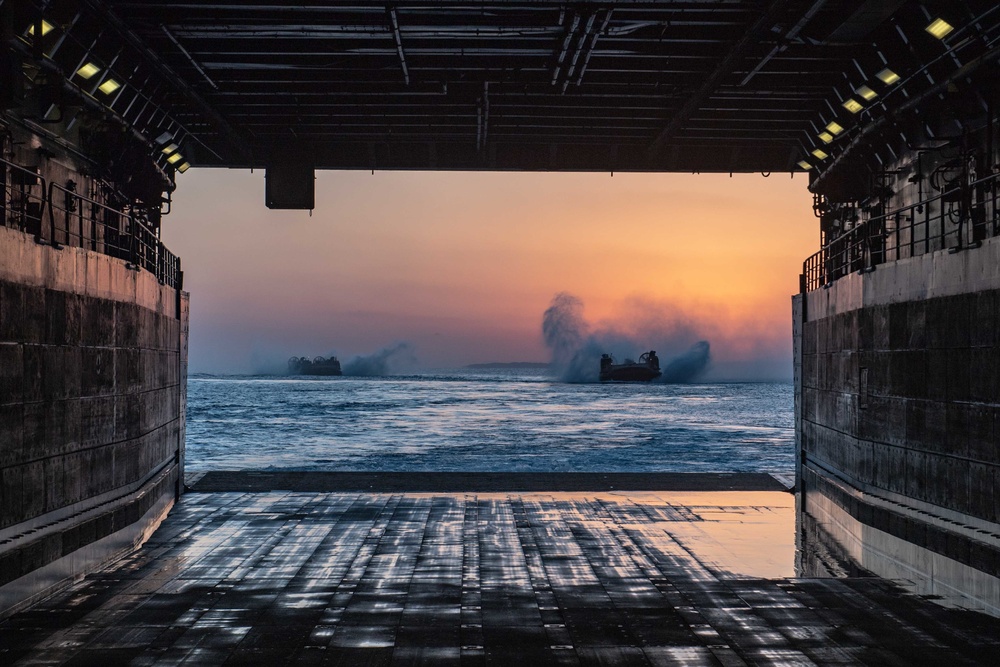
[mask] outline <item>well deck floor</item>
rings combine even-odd
[[[910,594],[896,583],[874,578],[795,579],[794,504],[791,494],[773,491],[467,492],[359,492],[229,491],[186,494],[144,548],[41,604],[0,623],[0,663],[96,665],[224,664],[409,665],[849,665],[943,665],[994,664],[1000,653],[1000,621],[974,612],[946,609]]]

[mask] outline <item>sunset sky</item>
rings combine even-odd
[[[550,357],[541,338],[541,316],[557,293],[568,292],[584,301],[585,316],[595,330],[620,332],[641,347],[683,347],[704,338],[712,344],[713,378],[791,378],[790,297],[797,289],[802,260],[818,248],[818,231],[805,176],[638,174],[317,172],[316,211],[270,211],[264,205],[263,171],[193,170],[179,176],[172,214],[164,219],[163,241],[181,257],[191,302],[190,372],[256,372],[281,369],[290,355],[336,354],[343,360],[403,341],[411,344],[416,369],[455,367],[475,362],[544,361]]]

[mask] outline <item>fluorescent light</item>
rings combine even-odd
[[[811,152],[812,155],[821,160],[828,158],[830,156],[822,150],[817,148]]]
[[[833,121],[826,125],[826,130],[833,135],[838,135],[845,129],[835,121]]]
[[[41,34],[43,37],[53,30],[54,26],[43,19],[41,22]],[[27,31],[29,35],[35,35],[35,23],[29,26]]]
[[[877,78],[887,85],[893,84],[900,80],[900,76],[892,70],[888,68],[886,68],[877,73]]]
[[[878,96],[876,92],[865,84],[855,90],[855,93],[867,101],[870,101]]]
[[[942,39],[954,30],[954,27],[944,20],[940,18],[937,18],[924,29],[933,36],[939,39]]]
[[[169,142],[173,139],[173,135],[169,132],[165,131],[155,139],[156,143],[161,144],[165,144]]]
[[[77,70],[76,74],[80,76],[84,79],[88,79],[88,80],[101,71],[101,68],[91,62],[87,62]]]
[[[854,99],[850,98],[841,105],[850,112],[853,113],[857,113],[863,109],[863,105]]]
[[[184,162],[176,168],[178,172],[183,173],[187,171],[190,167],[190,165],[188,162]]]
[[[106,94],[110,94],[114,92],[120,88],[122,85],[112,78],[108,78],[98,87],[100,91]]]
[[[817,135],[819,139],[820,139],[825,143],[831,143],[835,137],[831,133],[827,132],[823,132]]]
[[[167,158],[168,163],[174,164],[183,159],[181,153],[174,153]]]
[[[178,150],[179,146],[175,143],[171,143],[162,149],[163,154],[168,154],[172,153],[177,150]]]
[[[797,164],[800,168],[804,170],[808,170],[812,169],[812,165],[807,161],[803,160],[797,163]]]

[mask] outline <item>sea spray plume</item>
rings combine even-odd
[[[694,345],[682,355],[671,360],[663,367],[660,381],[670,383],[686,383],[695,381],[702,375],[707,368],[710,360],[710,346],[708,341],[700,341]]]
[[[577,351],[581,348],[587,335],[588,327],[582,315],[583,303],[579,298],[566,292],[561,292],[554,297],[549,308],[543,313],[542,331],[544,340],[552,355],[552,365],[559,372],[569,365]]]
[[[393,369],[414,361],[411,346],[405,342],[400,342],[369,355],[360,355],[353,358],[343,366],[343,374],[353,376],[381,376],[386,375]]]
[[[601,355],[606,348],[595,338],[589,337],[580,348],[576,350],[568,362],[559,369],[561,379],[566,382],[575,383],[582,383],[597,382],[599,378],[600,360]]]

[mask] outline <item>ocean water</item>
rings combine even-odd
[[[191,376],[188,381],[187,466],[190,471],[234,469],[373,471],[536,471],[540,472],[663,471],[722,472],[751,471],[790,473],[794,468],[792,385],[779,383],[705,384],[574,384],[558,382],[536,370],[466,370],[393,377],[343,377]]]

